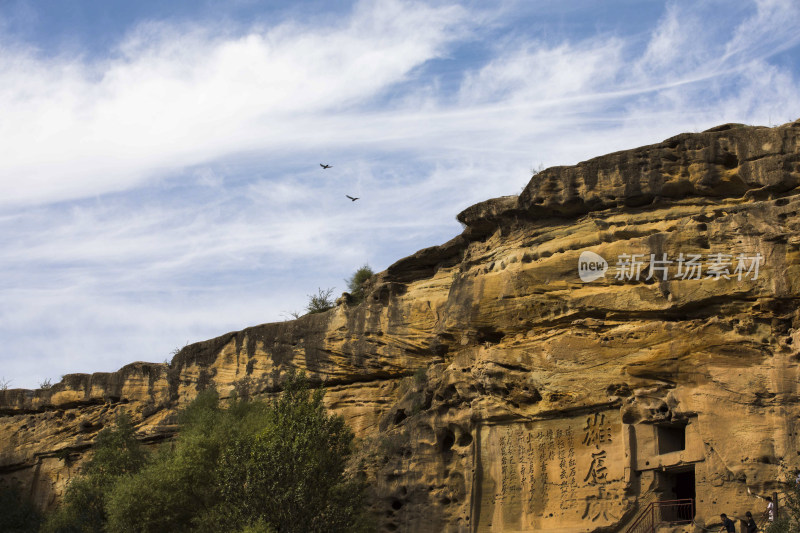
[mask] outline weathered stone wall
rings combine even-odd
[[[280,390],[281,378],[289,368],[304,369],[316,384],[327,386],[327,405],[347,418],[360,438],[358,456],[369,467],[374,511],[383,531],[622,531],[649,500],[681,497],[691,476],[698,522],[764,509],[756,497],[780,490],[791,469],[800,466],[798,362],[800,355],[800,147],[800,121],[774,129],[726,125],[700,134],[684,134],[655,145],[603,156],[572,167],[553,167],[535,176],[520,196],[483,201],[458,215],[465,231],[446,244],[421,251],[392,265],[373,280],[366,302],[287,322],[257,326],[185,347],[169,364],[134,363],[113,374],[70,375],[47,391],[0,391],[0,482],[21,479],[43,507],[51,506],[80,466],[98,431],[124,409],[133,415],[143,441],[156,443],[175,434],[174,411],[204,387],[215,385],[223,394],[268,395]],[[577,273],[582,253],[596,253],[609,263],[604,277],[583,283]],[[704,272],[697,278],[689,260],[696,254]],[[760,254],[759,273],[745,271]]]

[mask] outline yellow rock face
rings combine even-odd
[[[652,501],[679,500],[684,503],[661,504],[663,516],[694,514],[696,522],[712,524],[722,511],[733,517],[763,511],[764,503],[755,497],[782,490],[800,461],[797,360],[800,356],[800,148],[800,122],[773,129],[726,125],[698,134],[683,134],[659,144],[600,157],[572,167],[555,167],[536,175],[519,197],[505,197],[477,204],[458,215],[465,232],[449,242],[402,259],[371,280],[366,302],[287,322],[261,325],[185,347],[168,365],[135,362],[112,374],[70,375],[47,391],[0,391],[0,483],[16,478],[31,487],[41,507],[51,507],[80,466],[98,431],[122,410],[132,413],[143,441],[155,444],[176,434],[174,411],[210,384],[223,394],[266,396],[280,390],[282,377],[291,368],[303,369],[315,384],[327,387],[326,403],[346,418],[359,436],[359,457],[369,468],[372,507],[382,531],[624,531]]]

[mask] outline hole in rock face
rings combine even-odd
[[[401,501],[397,499],[393,499],[391,503],[391,507],[395,510],[399,510],[403,507],[403,503]]]
[[[407,418],[407,416],[404,410],[403,409],[399,409],[395,414],[393,421],[395,425],[398,424]]]
[[[501,332],[496,330],[492,327],[483,327],[477,329],[477,341],[480,343],[498,344],[503,338],[505,334]]]
[[[438,440],[439,450],[442,452],[447,452],[451,450],[453,445],[455,442],[455,436],[452,430],[446,428],[441,431],[438,436]]]
[[[468,432],[464,432],[459,436],[457,444],[460,446],[467,446],[471,444],[473,440],[473,439],[472,435]]]
[[[456,385],[450,384],[443,390],[443,398],[449,400],[456,396],[457,396],[457,390],[455,386]]]
[[[670,453],[676,451],[685,450],[686,444],[686,424],[677,424],[675,425],[657,425],[656,429],[658,452],[660,454]]]
[[[728,152],[726,152],[720,155],[718,158],[721,164],[727,169],[732,169],[738,167],[738,159],[735,154]]]

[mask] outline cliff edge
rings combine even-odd
[[[98,431],[123,411],[131,413],[142,441],[156,444],[175,435],[175,411],[206,387],[215,386],[223,396],[265,396],[280,390],[282,377],[290,368],[303,369],[315,385],[327,387],[326,403],[354,428],[371,483],[371,503],[381,531],[618,531],[652,500],[691,500],[697,522],[764,507],[753,495],[777,491],[800,463],[798,361],[800,355],[800,125],[799,121],[773,128],[726,124],[701,133],[678,135],[657,144],[601,156],[574,166],[549,168],[534,176],[520,195],[483,201],[458,214],[464,232],[450,241],[400,260],[370,280],[366,301],[286,322],[259,325],[187,346],[169,364],[133,363],[113,373],[73,374],[46,390],[0,390],[0,484],[20,479],[43,509],[53,505],[87,456]]]

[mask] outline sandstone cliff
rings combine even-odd
[[[169,364],[133,363],[114,373],[69,375],[50,389],[0,391],[0,483],[22,479],[42,507],[51,506],[83,461],[96,433],[122,410],[132,413],[143,441],[156,443],[175,434],[174,410],[211,384],[224,394],[264,395],[278,391],[287,368],[299,368],[328,390],[327,405],[345,416],[360,438],[359,456],[369,468],[374,511],[383,531],[617,531],[652,499],[695,498],[697,522],[764,507],[752,494],[772,493],[800,462],[798,362],[800,346],[800,121],[775,128],[724,125],[698,134],[682,134],[658,144],[602,156],[574,166],[550,168],[533,177],[521,195],[488,200],[461,212],[462,235],[399,261],[372,279],[366,302],[291,321],[252,327],[185,347]],[[585,274],[600,276],[589,282],[579,278],[579,257]]]

